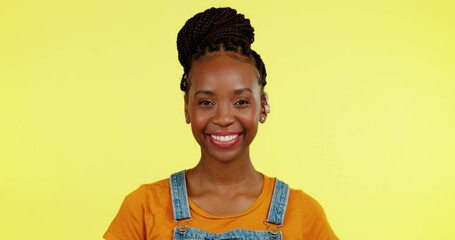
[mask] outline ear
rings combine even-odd
[[[261,104],[261,108],[260,121],[261,123],[265,123],[267,116],[270,112],[270,106],[269,102],[268,95],[265,91],[262,95]]]
[[[185,120],[187,124],[191,123],[191,121],[188,109],[188,101],[187,96],[185,93],[184,100],[184,110]]]

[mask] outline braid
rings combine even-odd
[[[245,18],[243,14],[238,14],[236,10],[229,8],[210,8],[203,12],[197,14],[188,20],[179,32],[177,38],[177,45],[179,61],[184,68],[184,72],[180,84],[180,89],[186,93],[189,89],[187,78],[192,62],[210,52],[218,51],[222,50],[235,52],[248,58],[253,62],[259,72],[260,77],[259,82],[263,88],[266,84],[266,72],[265,65],[260,56],[255,51],[251,49],[251,45],[254,41],[254,28],[250,25],[250,20]]]

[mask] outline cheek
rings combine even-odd
[[[245,127],[252,128],[258,125],[259,119],[260,116],[259,111],[253,110],[251,111],[245,112],[239,115],[239,118]]]
[[[205,128],[207,124],[209,118],[208,114],[202,111],[198,111],[194,110],[190,112],[191,120],[191,124],[193,131],[196,130],[200,130]]]
[[[192,134],[194,138],[199,145],[203,144],[204,140],[204,133],[206,126],[206,121],[203,121],[200,116],[196,116],[191,119],[191,128]]]

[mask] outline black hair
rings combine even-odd
[[[221,50],[234,52],[245,57],[253,62],[259,73],[259,83],[263,90],[266,83],[266,72],[265,65],[260,55],[251,49],[251,45],[254,41],[254,28],[250,25],[250,20],[245,18],[244,14],[239,14],[235,9],[229,8],[211,8],[197,14],[188,20],[179,32],[177,38],[178,58],[184,70],[180,84],[180,89],[186,93],[189,89],[188,76],[192,62],[211,52],[221,51]]]

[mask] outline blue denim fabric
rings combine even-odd
[[[264,230],[254,230],[238,229],[219,234],[215,234],[206,232],[202,230],[194,228],[188,228],[185,233],[180,233],[178,229],[174,229],[174,235],[173,239],[176,240],[282,240],[282,236],[280,231],[274,238],[268,231]]]
[[[275,186],[272,199],[271,204],[266,222],[281,226],[282,226],[283,223],[289,196],[289,186],[285,183],[277,179],[275,183]]]
[[[174,219],[178,220],[187,219],[191,219],[190,211],[187,194],[185,174],[185,171],[181,171],[181,172],[171,175],[170,180],[170,187],[172,198],[173,211],[174,215]]]
[[[236,229],[224,233],[216,234],[207,232],[200,229],[189,227],[187,225],[191,217],[188,201],[185,176],[185,170],[171,175],[170,180],[171,193],[174,215],[174,219],[180,223],[183,222],[185,223],[174,228],[173,240],[251,240],[255,239],[266,240],[283,240],[282,235],[278,228],[272,225],[276,225],[280,227],[283,226],[284,220],[289,194],[289,186],[278,179],[276,181],[271,204],[266,222],[267,224],[271,224],[271,230],[258,230]]]

